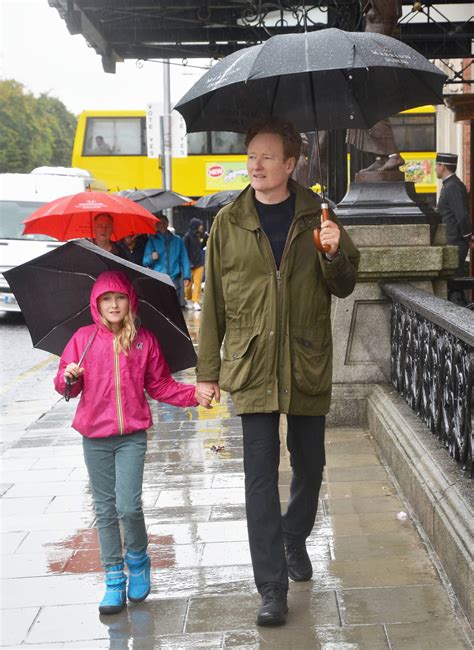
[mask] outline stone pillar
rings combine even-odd
[[[446,245],[445,226],[438,226],[434,235],[432,225],[426,223],[384,224],[377,225],[345,225],[350,236],[361,252],[358,281],[353,293],[346,299],[333,298],[332,312],[332,330],[334,349],[333,376],[333,402],[329,419],[332,424],[364,425],[366,399],[376,384],[390,381],[390,301],[381,290],[380,283],[385,281],[410,283],[439,297],[446,298],[446,279],[457,265],[457,247]]]

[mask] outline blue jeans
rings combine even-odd
[[[124,540],[127,550],[142,552],[147,548],[148,540],[142,507],[142,487],[145,455],[147,446],[146,431],[138,431],[131,434],[101,438],[83,438],[83,449],[85,462],[88,472],[93,494],[101,554],[102,565],[104,569],[123,562],[123,554],[119,523],[122,519],[124,530]]]

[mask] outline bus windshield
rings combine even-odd
[[[12,201],[0,201],[0,239],[26,240],[47,241],[56,241],[47,235],[36,234],[22,235],[23,229],[23,220],[43,204],[42,202]]]

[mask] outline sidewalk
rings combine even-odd
[[[240,424],[227,397],[210,412],[203,409],[181,409],[153,403],[154,428],[150,431],[144,489],[144,507],[149,530],[153,572],[152,594],[143,605],[131,605],[119,616],[99,618],[97,606],[102,590],[98,546],[80,438],[69,426],[75,404],[59,401],[29,427],[35,399],[55,401],[40,382],[23,411],[19,402],[14,439],[12,432],[2,459],[2,644],[14,648],[102,648],[148,650],[156,648],[219,648],[303,650],[402,649],[460,650],[472,647],[465,635],[467,628],[432,559],[429,547],[425,544],[368,436],[363,429],[334,429],[327,431],[327,467],[317,522],[308,545],[315,572],[312,582],[290,584],[288,625],[277,629],[256,628],[254,621],[259,599],[254,587],[246,534]],[[283,444],[280,472],[282,506],[287,499],[290,474],[288,457]],[[182,373],[184,381],[193,381],[193,372]]]

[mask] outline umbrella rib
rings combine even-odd
[[[176,330],[186,338],[186,339],[191,340],[189,336],[184,333],[181,329],[162,312],[153,305],[148,301],[142,298],[139,298],[139,303],[144,304],[151,308],[152,309],[161,316]]]
[[[38,341],[36,343],[34,346],[35,348],[39,347],[44,340],[48,337],[56,330],[74,319],[79,316],[91,307],[87,304],[77,312],[70,316],[54,326],[49,332]]]

